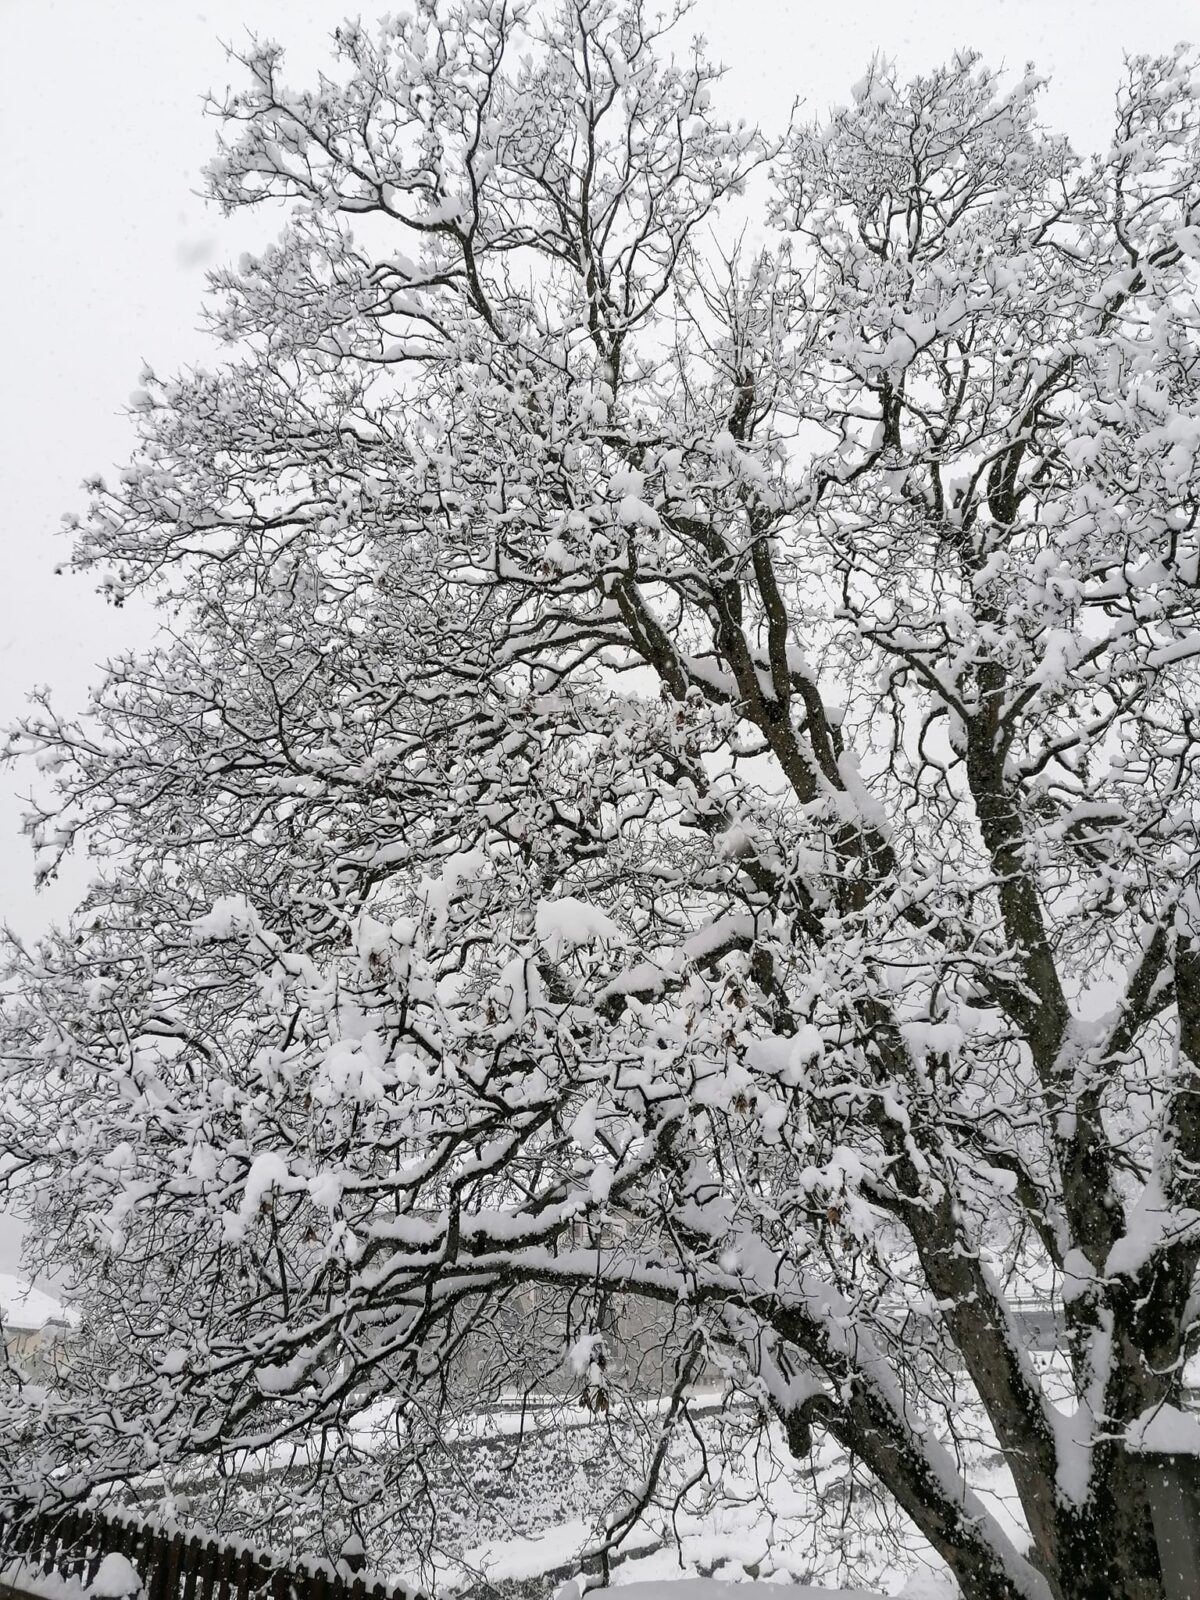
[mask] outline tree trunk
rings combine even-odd
[[[1147,1497],[1139,1464],[1122,1452],[1082,1513],[1062,1520],[1057,1582],[1063,1600],[1164,1600],[1165,1594]]]
[[[1041,1574],[1055,1600],[1166,1600],[1141,1462],[1114,1446],[1106,1447],[1106,1459],[1095,1462],[1092,1494],[1082,1510],[1062,1506],[1051,1531],[1052,1559],[1034,1552],[1027,1558],[1033,1570]],[[936,1476],[896,1439],[864,1396],[852,1400],[849,1414],[836,1415],[824,1406],[800,1408],[783,1418],[792,1455],[802,1459],[811,1449],[811,1423],[819,1422],[844,1444],[859,1453],[946,1562],[965,1600],[1010,1600],[1030,1592],[992,1549],[973,1519],[948,1501]]]

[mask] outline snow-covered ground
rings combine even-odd
[[[80,1578],[66,1578],[54,1573],[46,1574],[16,1561],[0,1562],[0,1586],[8,1587],[40,1600],[119,1600],[138,1595],[141,1586],[139,1574],[126,1556],[111,1551],[103,1557],[91,1583],[85,1586]]]
[[[666,1492],[634,1524],[612,1561],[609,1581],[621,1600],[856,1600],[903,1596],[907,1600],[949,1600],[958,1593],[931,1550],[898,1521],[892,1508],[851,1473],[844,1457],[826,1441],[802,1467],[793,1462],[771,1430],[756,1432],[749,1411],[720,1410],[716,1394],[699,1397],[698,1433],[672,1453]],[[521,1413],[501,1410],[464,1420],[449,1450],[427,1454],[418,1465],[437,1503],[438,1531],[432,1555],[416,1561],[408,1536],[390,1533],[382,1516],[367,1532],[368,1565],[374,1572],[456,1600],[570,1600],[598,1595],[597,1531],[637,1472],[656,1433],[654,1406],[626,1419],[550,1403],[525,1414],[526,1440],[518,1451]],[[213,1474],[195,1475],[176,1508],[185,1520],[268,1545],[284,1556],[314,1549],[332,1531],[305,1492],[312,1473],[307,1451],[289,1464],[276,1464],[207,1486]],[[1011,1521],[1011,1489],[1001,1466],[981,1464],[977,1476],[995,1509]],[[390,1489],[374,1497],[378,1506],[402,1500],[406,1480],[394,1461]],[[170,1510],[160,1485],[146,1485],[144,1512]],[[702,1447],[709,1451],[709,1477],[690,1486]],[[71,1593],[56,1589],[42,1600],[82,1600],[77,1584]]]
[[[872,1593],[858,1589],[831,1590],[825,1587],[784,1583],[745,1582],[736,1584],[714,1579],[651,1579],[639,1577],[613,1586],[613,1590],[600,1589],[591,1592],[590,1600],[601,1600],[619,1589],[617,1600],[836,1600],[877,1600]],[[941,1600],[955,1591],[940,1580],[920,1578],[912,1580],[900,1593],[907,1600]],[[560,1592],[556,1600],[573,1600]]]
[[[942,1564],[884,1500],[851,1472],[841,1453],[826,1442],[800,1467],[770,1430],[757,1432],[749,1411],[720,1410],[716,1396],[706,1396],[697,1429],[709,1456],[709,1477],[687,1488],[700,1459],[696,1438],[685,1434],[672,1454],[665,1492],[629,1531],[611,1567],[612,1583],[624,1592],[634,1583],[723,1582],[740,1586],[760,1581],[771,1589],[771,1600],[817,1585],[815,1592],[916,1597],[929,1600],[956,1592],[939,1579]],[[465,1420],[447,1450],[426,1452],[418,1468],[437,1508],[437,1548],[418,1561],[406,1536],[390,1535],[382,1520],[367,1532],[368,1562],[378,1573],[464,1600],[499,1594],[506,1600],[549,1600],[557,1588],[584,1574],[597,1581],[597,1529],[639,1472],[656,1434],[653,1406],[636,1416],[600,1416],[560,1403],[526,1412],[522,1444],[520,1412],[496,1412]],[[299,1513],[308,1474],[306,1451],[291,1464],[244,1473],[236,1489],[227,1477],[209,1490],[195,1477],[188,1488],[188,1515],[281,1549],[308,1549],[329,1529]],[[977,1478],[993,1509],[1010,1520],[1011,1487],[1001,1465],[981,1462]],[[382,1473],[374,1504],[403,1503],[417,1476],[375,1459]],[[672,1600],[704,1600],[710,1593],[689,1588],[671,1591]]]
[[[733,1582],[705,1578],[653,1577],[641,1575],[622,1582],[619,1578],[611,1587],[588,1590],[589,1600],[879,1600],[875,1593],[859,1589],[832,1589],[820,1586],[754,1581]],[[12,1564],[0,1570],[0,1582],[9,1583],[38,1600],[120,1600],[140,1594],[139,1576],[126,1557],[112,1554],[105,1557],[91,1585],[84,1586],[80,1580],[36,1573]],[[898,1591],[903,1600],[948,1600],[954,1591],[940,1580],[917,1578]],[[554,1600],[581,1600],[582,1586],[570,1581],[560,1587]]]

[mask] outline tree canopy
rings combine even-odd
[[[1198,891],[1200,86],[1191,54],[1127,61],[1109,149],[1085,159],[1041,125],[1036,74],[1008,83],[967,53],[907,83],[877,60],[843,108],[770,138],[714,109],[715,69],[632,2],[456,0],[336,34],[336,65],[310,90],[289,89],[277,46],[247,49],[206,182],[224,208],[292,202],[278,242],[211,276],[214,369],[141,378],[136,457],[76,524],[74,566],[162,608],[158,643],[111,663],[82,717],[39,703],[13,741],[53,777],[33,822],[47,871],[83,841],[100,867],[71,927],[11,955],[3,1027],[4,1180],[35,1221],[37,1246],[87,1286],[89,1355],[55,1391],[11,1383],[2,1441],[11,1478],[80,1488],[288,1438],[322,1439],[322,1471],[386,1500],[391,1472],[472,1398],[576,1379],[594,1404],[616,1403],[653,1331],[664,1433],[682,1422],[701,1370],[746,1396],[800,1459],[824,1436],[853,1453],[977,1600],[1163,1593],[1131,1425],[1178,1394],[1200,1316],[1200,895]],[[1028,1546],[979,1497],[975,1446],[1003,1456]],[[1033,1299],[1061,1326],[1059,1359],[1035,1362],[1020,1312]],[[391,1453],[363,1449],[354,1424],[384,1407]],[[654,1491],[659,1449],[611,1536]]]

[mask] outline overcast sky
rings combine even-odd
[[[327,37],[343,16],[395,8],[391,0],[357,9],[333,0],[0,0],[0,305],[4,313],[0,395],[0,505],[4,559],[0,584],[0,725],[13,722],[31,685],[48,682],[66,705],[78,705],[104,656],[149,635],[145,618],[106,608],[83,580],[53,576],[66,547],[55,531],[63,511],[81,507],[80,479],[120,464],[132,437],[123,409],[145,359],[160,373],[204,357],[210,347],[197,326],[205,269],[271,237],[279,220],[247,213],[225,222],[198,199],[198,170],[211,151],[214,127],[200,112],[203,93],[232,81],[222,45],[256,31],[288,45],[291,82],[306,85],[325,56]],[[1103,146],[1123,52],[1168,50],[1195,25],[1195,0],[882,0],[808,4],[795,0],[700,0],[684,33],[701,32],[728,68],[721,108],[772,130],[782,124],[796,95],[815,113],[844,100],[875,50],[896,57],[902,69],[920,70],[970,44],[990,62],[1019,70],[1030,60],[1052,79],[1045,117],[1083,149]],[[17,831],[29,774],[0,775],[0,916],[27,936],[65,912],[83,880],[83,869],[39,897],[32,893],[30,852]],[[0,1218],[0,1269],[13,1264],[14,1238]]]

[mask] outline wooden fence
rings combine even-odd
[[[158,1528],[123,1510],[60,1509],[36,1511],[26,1504],[0,1505],[0,1592],[23,1593],[22,1576],[57,1576],[91,1583],[106,1553],[124,1554],[138,1573],[146,1600],[422,1600],[415,1590],[374,1580],[344,1560],[337,1568],[323,1562],[301,1558],[291,1567],[248,1545],[224,1542],[178,1529]]]

